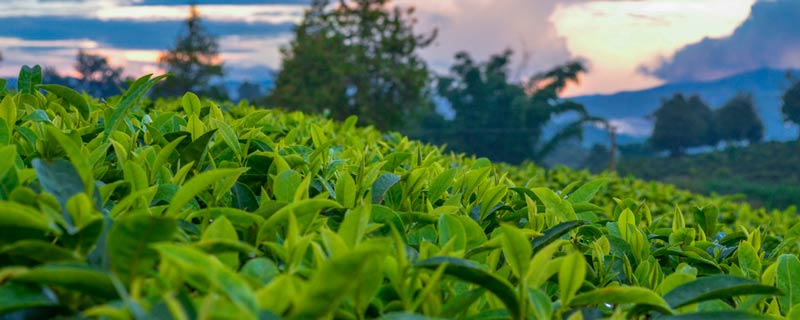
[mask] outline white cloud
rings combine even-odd
[[[670,55],[684,45],[708,37],[728,35],[746,18],[753,0],[653,0],[649,1],[595,1],[588,3],[559,5],[551,17],[559,34],[565,38],[567,48],[574,54],[588,58],[591,63],[591,71],[583,80],[582,86],[571,93],[608,93],[623,90],[639,89],[663,83],[658,78],[639,73],[638,66],[651,63],[666,55]]]
[[[499,53],[508,48],[515,50],[515,61],[512,67],[524,70],[517,70],[520,77],[526,77],[575,57],[567,49],[565,39],[557,33],[549,18],[551,14],[562,0],[434,0],[399,0],[394,3],[401,5],[411,5],[416,7],[419,24],[415,29],[419,32],[426,32],[438,27],[439,36],[434,45],[424,50],[423,55],[436,70],[446,71],[453,62],[453,57],[456,52],[464,50],[470,53],[475,59],[484,60],[492,54]],[[529,54],[525,65],[521,64],[523,53]]]

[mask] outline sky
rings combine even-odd
[[[790,25],[800,17],[800,1],[789,0],[519,0],[394,0],[393,4],[417,7],[415,30],[423,34],[437,28],[439,36],[433,45],[420,52],[436,72],[446,73],[456,52],[465,51],[482,60],[507,48],[516,51],[512,75],[521,79],[570,60],[579,59],[586,62],[589,68],[580,85],[569,88],[567,95],[606,93],[646,88],[669,82],[710,80],[745,71],[766,67],[785,68],[800,67],[800,29]],[[61,73],[74,74],[74,58],[79,48],[109,56],[111,63],[125,68],[126,73],[133,76],[161,72],[155,61],[159,53],[169,47],[181,31],[182,21],[188,14],[187,1],[155,0],[0,0],[0,46],[4,59],[0,64],[0,77],[13,77],[23,64],[38,64],[56,67]],[[300,20],[309,0],[197,0],[206,28],[218,37],[228,79],[264,81],[280,66],[279,48],[290,42],[292,24]]]

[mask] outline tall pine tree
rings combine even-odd
[[[190,7],[190,15],[185,21],[185,32],[178,37],[175,47],[161,54],[159,58],[159,65],[173,75],[152,90],[154,95],[164,97],[181,96],[188,91],[214,98],[226,99],[224,91],[209,84],[212,79],[223,76],[223,65],[219,53],[219,48],[216,37],[207,32],[203,26],[197,6],[193,4]]]

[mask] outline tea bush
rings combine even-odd
[[[115,319],[359,319],[372,318],[401,319],[446,318],[473,319],[719,319],[798,319],[800,315],[800,260],[797,256],[800,228],[793,210],[767,212],[721,198],[708,198],[677,190],[671,186],[559,168],[548,171],[530,164],[516,167],[443,151],[442,147],[421,144],[395,133],[388,134],[355,126],[355,117],[340,124],[314,116],[215,103],[188,93],[178,101],[149,101],[143,96],[161,77],[143,77],[131,84],[122,96],[100,101],[56,85],[40,85],[40,69],[26,67],[21,73],[17,92],[0,92],[0,315],[8,319],[65,317]]]

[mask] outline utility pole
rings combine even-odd
[[[610,144],[611,142],[609,165],[608,169],[611,173],[616,171],[616,159],[617,143],[616,139],[617,129],[618,128],[608,123],[607,128],[609,134]]]

